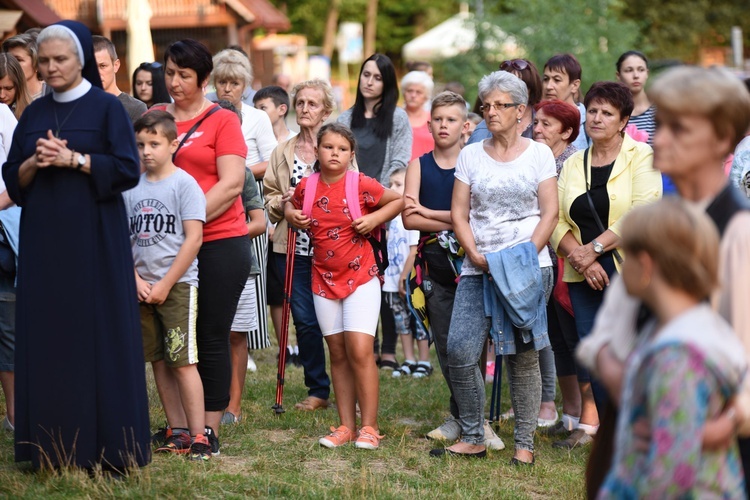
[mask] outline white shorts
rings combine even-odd
[[[380,310],[381,291],[380,280],[376,277],[360,286],[350,295],[343,299],[327,299],[313,294],[314,307],[319,325],[324,336],[340,333],[346,331],[363,333],[375,336],[377,329]]]
[[[254,275],[249,277],[242,292],[232,324],[231,331],[236,332],[249,332],[258,328],[257,297],[255,287],[256,278]]]

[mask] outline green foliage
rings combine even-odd
[[[747,14],[748,2],[733,0],[663,0],[656,2],[649,0],[629,0],[623,9],[623,13],[627,18],[642,22],[642,38],[648,41],[650,48],[649,55],[655,58],[678,59],[688,62],[698,62],[700,45],[714,46],[729,45],[731,26],[742,26],[746,45],[750,42],[750,18]]]
[[[387,54],[396,60],[400,60],[402,46],[422,32],[439,23],[458,12],[459,0],[378,0],[378,15],[376,45],[376,50]],[[330,0],[271,0],[278,7],[285,8],[292,25],[292,32],[307,35],[309,45],[320,46],[323,40],[326,16],[329,8]],[[342,0],[340,7],[339,21],[365,23],[368,0]]]

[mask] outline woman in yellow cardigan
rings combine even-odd
[[[563,280],[568,283],[579,338],[583,338],[590,332],[611,274],[619,271],[621,251],[616,250],[620,243],[620,229],[622,217],[634,206],[658,200],[662,194],[662,181],[659,172],[653,169],[653,153],[650,146],[634,141],[624,131],[634,105],[630,92],[624,84],[617,82],[598,82],[593,85],[585,97],[586,115],[585,131],[592,142],[591,148],[577,152],[565,162],[559,178],[558,187],[560,207],[558,224],[551,239],[559,255],[566,259]],[[603,410],[606,399],[604,390],[595,382],[581,382],[582,412],[578,427],[564,440],[553,443],[555,447],[570,448],[590,443],[599,425],[599,411]]]

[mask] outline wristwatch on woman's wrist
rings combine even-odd
[[[86,159],[85,155],[79,153],[77,159],[77,164],[76,169],[79,170],[86,164]]]
[[[592,243],[594,251],[597,255],[602,255],[604,252],[604,245],[603,245],[596,240],[592,240],[591,244]]]

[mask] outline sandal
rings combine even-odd
[[[411,375],[416,369],[416,364],[414,363],[404,362],[401,366],[393,371],[392,376],[397,379],[398,377]]]
[[[432,374],[433,370],[432,366],[421,363],[418,363],[416,367],[411,374],[413,378],[423,378],[428,377]]]
[[[399,366],[397,362],[390,360],[381,360],[380,363],[379,367],[382,369],[393,370],[398,370]]]

